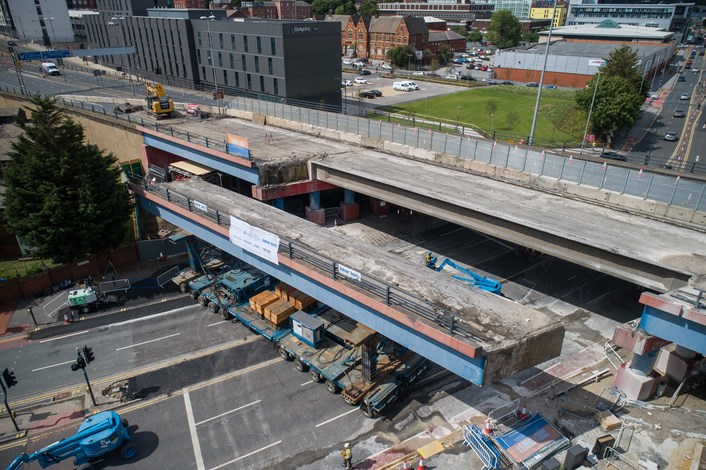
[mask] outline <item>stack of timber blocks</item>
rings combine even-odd
[[[271,304],[280,299],[276,294],[268,290],[266,290],[256,295],[251,297],[249,301],[251,309],[261,316],[264,316],[264,309]]]

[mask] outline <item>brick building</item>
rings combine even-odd
[[[311,18],[312,12],[310,4],[302,0],[274,0],[272,1],[246,1],[242,2],[240,7],[235,10],[230,16],[236,18],[255,18],[278,19],[288,19],[303,20]]]

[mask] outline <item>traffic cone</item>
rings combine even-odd
[[[518,417],[520,420],[525,419],[528,415],[529,413],[526,407],[526,405],[523,405],[521,409]]]
[[[417,470],[426,470],[426,466],[425,461],[423,458],[420,458],[420,460],[418,464]]]
[[[68,319],[68,314],[66,313],[63,314],[64,318],[64,325],[66,325],[70,324],[69,317]]]
[[[402,470],[411,470],[408,463],[407,463],[406,459],[404,460],[403,461],[403,465]]]
[[[491,420],[487,418],[483,432],[486,435],[492,435],[491,422]]]

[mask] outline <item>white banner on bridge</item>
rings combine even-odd
[[[279,264],[277,256],[280,240],[278,236],[269,232],[253,226],[230,215],[230,227],[229,236],[231,243],[241,248],[265,259],[275,264]]]

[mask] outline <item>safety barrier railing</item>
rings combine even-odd
[[[342,264],[335,260],[321,255],[303,245],[280,236],[279,252],[291,259],[295,259],[302,262],[333,279],[351,284],[370,294],[375,298],[382,301],[389,306],[398,307],[432,322],[443,328],[451,335],[457,335],[475,342],[483,342],[487,340],[463,319],[445,308],[426,301],[414,295],[367,274],[361,273],[359,279],[341,274],[346,268],[341,269]],[[149,183],[139,178],[132,178],[129,183],[134,189],[142,189],[226,228],[230,227],[230,215],[210,208],[205,211],[197,208],[193,200],[179,193],[160,184]]]

